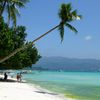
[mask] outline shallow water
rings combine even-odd
[[[39,72],[37,71],[33,71],[29,74],[24,74],[23,77],[27,82],[39,85],[40,86],[51,91],[62,94],[65,96],[78,99],[79,100],[100,100],[100,73],[86,72],[60,72],[44,71]]]

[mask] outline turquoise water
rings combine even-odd
[[[86,72],[54,72],[46,71],[40,72],[34,71],[29,74],[25,74],[24,73],[23,78],[28,81],[27,82],[36,84],[44,88],[54,92],[62,94],[67,97],[76,98],[78,100],[100,100],[100,73]]]

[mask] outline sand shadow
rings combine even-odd
[[[9,79],[5,80],[1,78],[0,77],[0,82],[18,82],[15,80]]]
[[[59,94],[47,92],[41,91],[35,91],[36,93],[47,94],[53,95],[57,95]]]
[[[13,82],[24,83],[28,83],[26,81],[22,80],[21,82],[16,80],[10,79],[5,80],[2,78],[0,78],[0,82]]]

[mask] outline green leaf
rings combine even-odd
[[[68,23],[64,24],[70,29],[76,33],[78,32],[73,26]]]
[[[62,43],[64,36],[64,26],[65,25],[61,24],[58,29],[60,33],[61,41]]]

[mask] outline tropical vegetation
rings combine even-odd
[[[7,56],[6,56],[2,59],[0,60],[0,64],[1,63],[7,60],[11,57],[15,55],[19,52],[20,52],[25,49],[29,47],[30,44],[33,45],[34,45],[34,43],[49,33],[56,29],[60,30],[59,31],[60,36],[61,38],[61,42],[62,42],[64,38],[64,34],[65,26],[67,26],[67,28],[68,28],[75,32],[76,34],[78,32],[76,28],[75,27],[71,25],[71,21],[72,22],[76,20],[80,20],[81,19],[81,15],[78,15],[77,10],[73,10],[71,4],[72,3],[67,3],[69,4],[62,4],[58,14],[60,19],[60,20],[59,24],[54,27],[45,33],[34,40],[33,41],[29,44],[24,45],[26,44],[22,45],[21,46],[21,47],[16,48],[15,51],[14,51]]]
[[[28,45],[28,47],[24,50],[19,52],[14,56],[4,62],[0,64],[0,68],[5,69],[20,69],[25,67],[29,67],[27,66],[31,67],[32,65],[33,64],[34,64],[39,60],[40,56],[36,47],[34,46],[36,45],[32,45],[31,42],[26,42],[25,37],[26,39],[27,34],[26,32],[26,28],[23,26],[17,26],[15,31],[12,27],[11,29],[6,23],[5,24],[3,19],[1,16],[0,21],[0,59],[1,59],[8,55],[12,52],[18,48],[19,48],[23,45]]]

